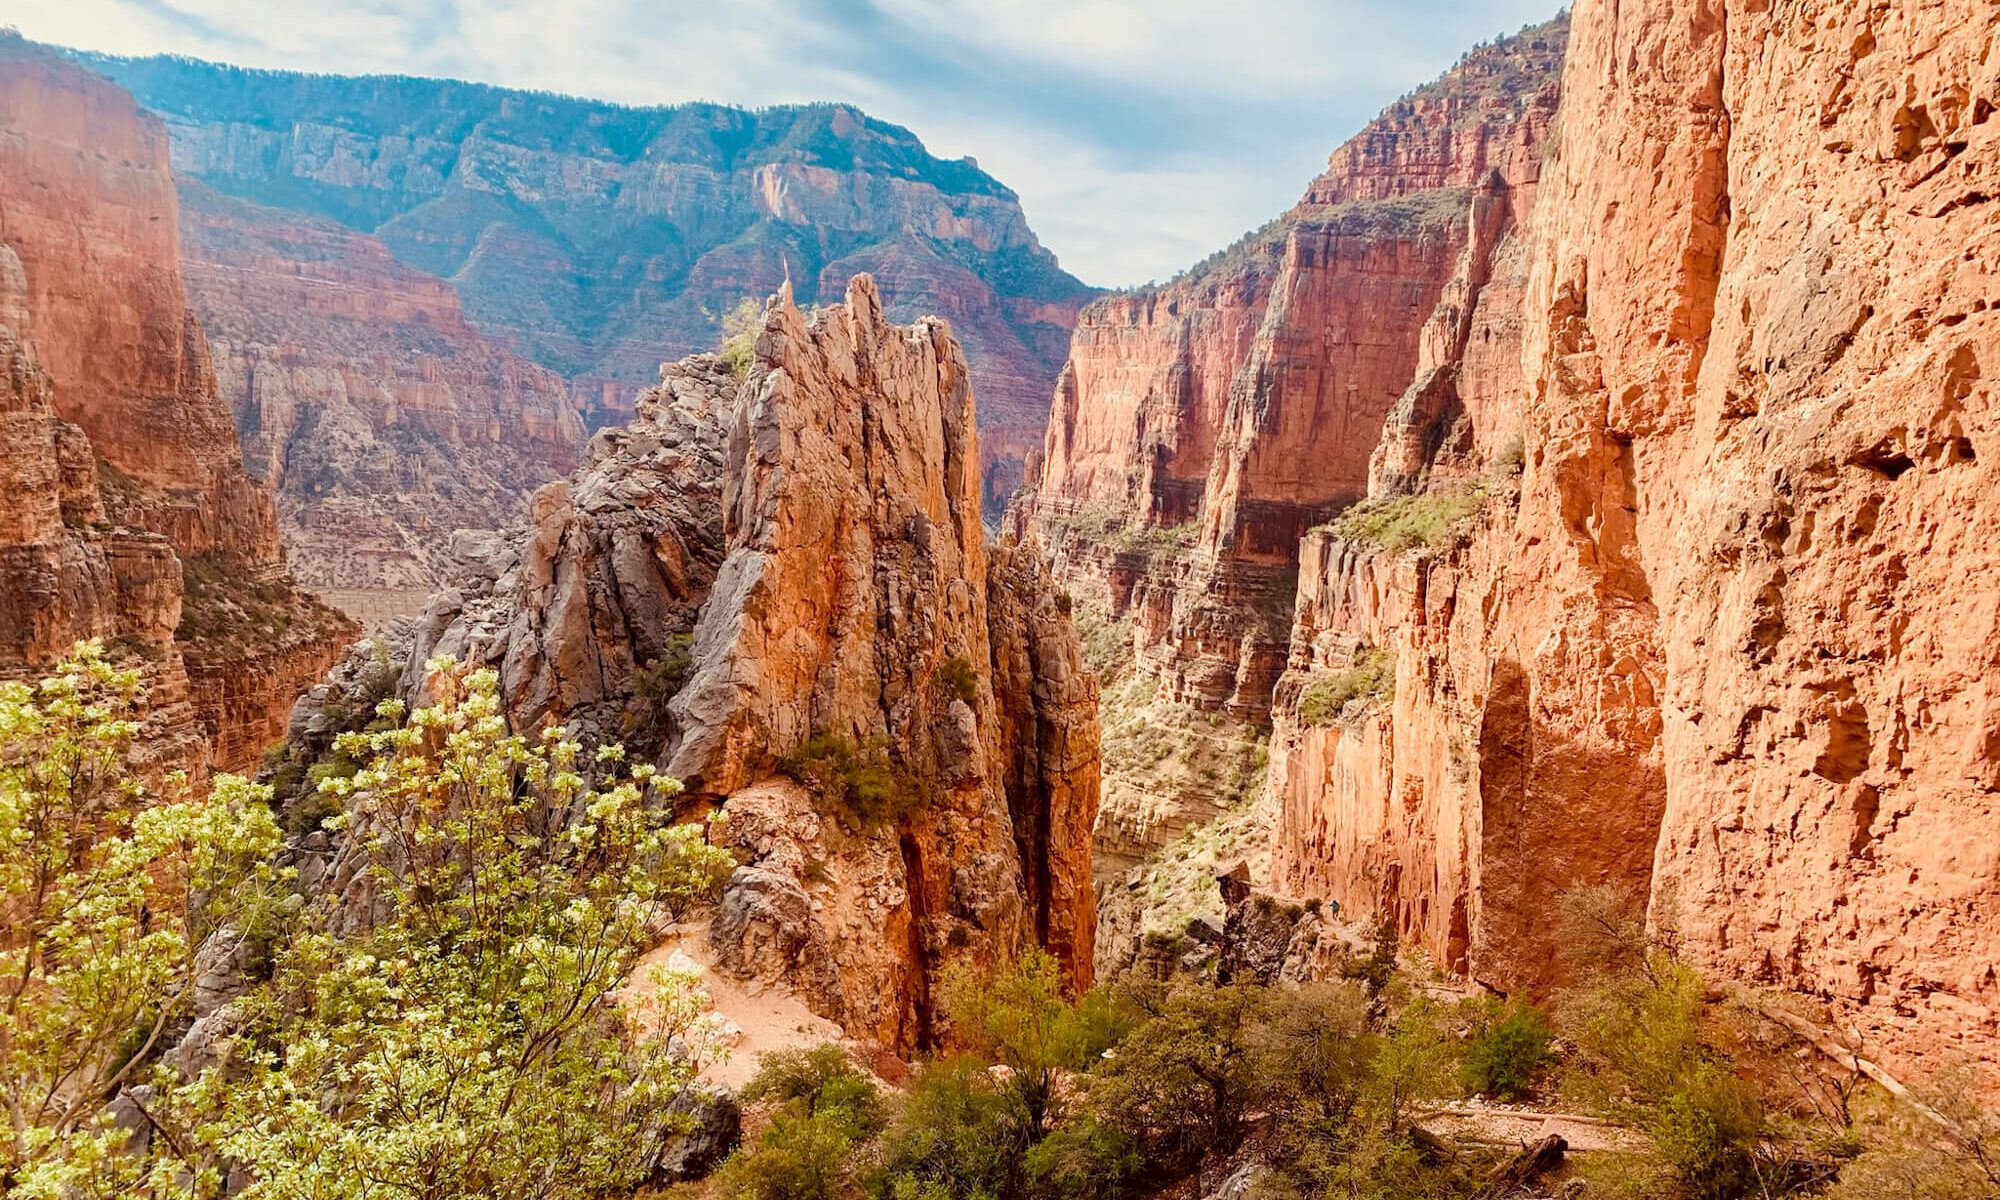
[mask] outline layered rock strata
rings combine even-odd
[[[1561,19],[1471,53],[1443,78],[1395,104],[1338,151],[1295,209],[1162,288],[1098,301],[1082,314],[1056,396],[1043,455],[1010,519],[1046,539],[1077,598],[1108,622],[1128,622],[1139,674],[1150,687],[1133,719],[1202,732],[1187,712],[1219,714],[1247,745],[1269,715],[1273,689],[1285,669],[1301,536],[1368,492],[1372,471],[1429,472],[1434,451],[1449,445],[1461,466],[1513,434],[1509,386],[1487,367],[1519,358],[1518,302],[1526,265],[1521,230],[1534,201],[1541,150],[1554,109],[1566,23]],[[1101,862],[1134,861],[1187,826],[1215,817],[1239,797],[1205,770],[1163,781],[1141,746],[1133,757],[1109,760],[1103,841],[1122,852]],[[1422,465],[1376,452],[1386,420],[1405,428]]]
[[[163,128],[104,80],[15,39],[0,39],[0,311],[8,363],[7,602],[0,606],[0,641],[10,674],[42,670],[81,636],[107,638],[148,665],[160,758],[190,767],[245,768],[279,734],[298,689],[325,669],[353,629],[293,584],[284,567],[270,495],[244,471],[234,430],[216,392],[204,332],[187,310],[178,269],[174,191]]]
[[[1526,249],[1519,361],[1459,367],[1458,388],[1521,385],[1524,468],[1519,483],[1474,414],[1470,457],[1488,464],[1483,510],[1430,548],[1394,554],[1367,538],[1309,537],[1271,771],[1284,808],[1275,854],[1279,886],[1388,916],[1435,956],[1503,989],[1555,985],[1568,969],[1558,898],[1589,886],[1626,892],[1655,929],[1712,977],[1794,992],[1894,1070],[1920,1078],[1963,1063],[2000,1063],[2000,850],[2000,710],[1986,682],[2000,666],[2000,582],[1983,541],[1994,524],[2000,256],[1992,199],[2000,166],[2000,28],[1988,0],[1945,0],[1912,7],[1584,1],[1575,10],[1559,116]],[[1371,482],[1381,498],[1421,486],[1420,503],[1448,495],[1466,438],[1424,439],[1426,398],[1386,428]],[[1395,650],[1395,694],[1308,722],[1298,697],[1375,646]]]
[[[499,668],[511,720],[519,727],[560,719],[582,734],[636,743],[686,784],[689,808],[719,808],[740,862],[711,925],[711,951],[722,970],[795,988],[812,1008],[856,1035],[905,1054],[945,1036],[934,998],[946,970],[1001,966],[1031,943],[1048,947],[1078,987],[1090,981],[1095,913],[1088,835],[1097,810],[1096,685],[1035,545],[985,546],[970,371],[945,322],[889,323],[872,280],[860,276],[842,303],[804,315],[787,292],[767,309],[745,380],[704,356],[667,367],[630,428],[594,439],[590,467],[536,494],[533,526],[519,543],[461,547],[477,564],[423,616],[405,689],[422,689],[424,657],[440,651]]]
[[[591,428],[622,424],[661,363],[717,344],[720,319],[746,297],[764,298],[789,279],[801,303],[838,301],[850,275],[871,272],[898,320],[934,313],[953,322],[977,382],[995,515],[1020,474],[1020,455],[1039,439],[1076,311],[1094,293],[1063,271],[1030,231],[1015,195],[971,161],[934,158],[911,133],[843,105],[776,106],[752,112],[704,103],[647,109],[449,81],[395,77],[347,78],[247,70],[179,58],[119,59],[85,56],[169,122],[179,172],[238,198],[331,220],[376,238],[406,266],[451,283],[471,325],[564,377]]]
[[[585,434],[563,378],[488,340],[465,322],[450,284],[400,264],[379,240],[327,221],[235,200],[192,182],[181,183],[182,256],[190,300],[209,336],[219,391],[234,415],[247,467],[276,493],[281,529],[295,576],[314,587],[405,596],[441,581],[449,537],[457,528],[495,529],[518,522],[526,495],[579,464]]]

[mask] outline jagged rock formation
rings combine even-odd
[[[1271,770],[1283,809],[1274,867],[1281,890],[1332,896],[1357,915],[1385,914],[1436,957],[1503,989],[1559,983],[1566,965],[1554,900],[1582,884],[1622,887],[1646,905],[1651,925],[1711,975],[1802,993],[1893,1069],[1920,1077],[1961,1062],[2000,1063],[2000,709],[1987,682],[2000,666],[2000,580],[1985,542],[1996,522],[2000,243],[1992,210],[2000,161],[2000,24],[1989,0],[1899,6],[1581,0],[1574,13],[1561,105],[1528,242],[1518,363],[1457,361],[1457,389],[1475,435],[1426,439],[1437,406],[1420,394],[1385,428],[1371,483],[1381,497],[1419,485],[1435,500],[1464,462],[1502,456],[1477,430],[1507,428],[1507,406],[1482,421],[1468,383],[1503,399],[1519,378],[1525,471],[1492,470],[1484,508],[1444,544],[1398,555],[1366,540],[1308,537]],[[1298,695],[1365,645],[1395,649],[1395,696],[1319,725],[1303,720]]]
[[[469,568],[420,620],[405,689],[422,689],[424,657],[437,651],[498,667],[511,720],[520,728],[560,719],[582,734],[637,746],[686,783],[689,807],[719,807],[740,861],[711,926],[711,949],[721,969],[795,987],[810,1006],[855,1034],[904,1053],[942,1036],[931,997],[946,968],[1004,963],[1030,942],[1048,946],[1080,985],[1090,978],[1094,931],[1089,834],[1097,809],[1096,685],[1034,545],[985,546],[970,371],[944,322],[889,323],[872,280],[857,276],[842,303],[805,315],[786,293],[768,309],[745,380],[703,355],[669,366],[628,430],[598,434],[588,468],[536,495],[533,527],[516,547],[476,538],[460,548]],[[891,796],[886,812],[863,812],[842,785],[841,761],[865,761]]]
[[[646,109],[441,80],[315,76],[247,70],[177,58],[121,59],[84,56],[169,121],[179,172],[241,199],[327,218],[376,237],[405,265],[452,283],[472,325],[567,378],[590,427],[621,424],[662,361],[715,345],[718,319],[744,297],[766,297],[789,277],[801,302],[836,301],[851,274],[872,272],[899,320],[933,312],[953,321],[975,376],[995,513],[1019,477],[1019,458],[1039,439],[1075,312],[1092,292],[1062,271],[1028,228],[1014,194],[968,161],[937,160],[908,132],[837,104],[744,111],[706,103]]]
[[[276,492],[281,529],[295,575],[309,585],[343,594],[428,591],[444,574],[443,547],[456,528],[499,528],[516,522],[527,494],[578,465],[585,436],[563,378],[490,341],[466,324],[451,285],[398,263],[379,240],[327,221],[240,201],[186,180],[180,185],[182,252],[190,303],[207,329],[220,393],[234,414],[247,468]]]
[[[1443,78],[1396,103],[1337,152],[1294,210],[1160,289],[1105,299],[1084,310],[1060,381],[1041,464],[1011,519],[1046,539],[1078,600],[1112,621],[1129,621],[1148,724],[1190,724],[1186,709],[1222,715],[1248,747],[1285,665],[1301,535],[1365,493],[1385,418],[1401,425],[1423,452],[1447,446],[1464,462],[1511,435],[1499,411],[1510,384],[1485,367],[1518,358],[1517,304],[1526,269],[1520,230],[1534,199],[1542,143],[1555,107],[1565,24],[1561,18],[1471,53]],[[1216,816],[1229,797],[1206,766],[1162,788],[1141,752],[1134,766],[1117,760],[1108,771],[1103,863],[1133,862],[1186,826]],[[1381,472],[1414,469],[1386,452]]]
[[[23,675],[45,667],[80,637],[104,637],[148,664],[152,726],[146,753],[163,765],[245,767],[278,735],[300,686],[324,670],[353,630],[294,584],[285,572],[270,495],[244,471],[235,433],[217,396],[202,330],[187,310],[178,272],[174,194],[163,127],[138,111],[128,94],[16,38],[0,38],[0,322],[7,369],[6,577],[0,584],[0,670]]]

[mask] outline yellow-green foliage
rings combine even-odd
[[[1308,726],[1323,727],[1335,723],[1350,703],[1360,698],[1371,704],[1393,698],[1395,681],[1395,654],[1389,648],[1372,648],[1358,655],[1353,666],[1340,672],[1315,678],[1306,685],[1300,695],[1298,706],[1299,720]]]
[[[1337,536],[1351,540],[1371,542],[1394,554],[1418,548],[1437,548],[1454,541],[1466,521],[1481,510],[1486,500],[1485,488],[1476,486],[1465,489],[1359,502],[1332,523],[1331,529]]]
[[[259,941],[272,937],[281,913],[282,879],[272,860],[281,839],[264,789],[223,774],[199,797],[173,777],[157,795],[128,773],[124,762],[140,724],[141,677],[106,660],[100,643],[83,643],[40,684],[0,683],[0,979],[0,1105],[10,1114],[12,1129],[0,1138],[0,1179],[10,1197],[105,1196],[150,1188],[179,1189],[182,1167],[196,1184],[218,1178],[210,1158],[168,1159],[118,1153],[127,1133],[108,1119],[107,1106],[121,1088],[146,1083],[171,1090],[178,1080],[158,1067],[158,1053],[192,1020],[194,949],[226,927]]]
[[[755,351],[755,340],[763,325],[763,308],[754,298],[744,297],[728,312],[719,321],[721,336],[717,351],[718,359],[740,380],[747,376]]]
[[[626,772],[616,746],[589,755],[555,729],[531,739],[506,732],[493,671],[461,675],[447,659],[430,664],[440,701],[406,716],[393,700],[380,706],[385,728],[342,734],[337,749],[355,768],[320,784],[342,811],[327,822],[383,903],[359,913],[340,894],[299,892],[293,875],[274,866],[279,839],[265,790],[219,775],[205,798],[149,796],[125,768],[139,683],[86,646],[49,681],[0,688],[0,883],[9,920],[0,926],[0,971],[17,984],[0,1014],[0,1082],[16,1128],[0,1141],[0,1172],[10,1196],[219,1195],[225,1167],[249,1180],[245,1197],[423,1195],[519,1200],[629,1193],[646,1174],[639,1139],[674,1127],[674,1104],[696,1072],[699,1010],[687,979],[654,972],[640,1001],[619,998],[653,926],[714,889],[734,863],[695,827],[666,825],[660,806],[676,787],[645,765]],[[161,1057],[191,1017],[195,949],[207,940],[240,937],[261,968],[238,1000],[227,1062],[195,1060],[192,1081]],[[120,1093],[143,1108],[152,1136],[139,1146],[105,1112]]]

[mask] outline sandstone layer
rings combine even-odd
[[[1553,114],[1566,24],[1561,18],[1471,53],[1445,76],[1394,105],[1338,150],[1295,209],[1161,288],[1101,300],[1083,311],[1057,391],[1043,455],[1010,519],[1046,539],[1079,603],[1133,638],[1135,722],[1254,743],[1286,661],[1301,535],[1367,493],[1385,420],[1406,426],[1425,463],[1446,442],[1462,464],[1513,433],[1501,401],[1509,386],[1485,367],[1518,359],[1518,300],[1526,265],[1521,232],[1535,195],[1542,145]],[[1161,779],[1143,745],[1108,761],[1103,864],[1124,864],[1241,800],[1241,789],[1219,787],[1210,763],[1185,780]]]
[[[517,522],[524,499],[538,486],[568,473],[580,461],[584,432],[563,379],[480,335],[464,321],[456,291],[445,281],[401,265],[378,240],[331,222],[237,200],[190,181],[180,185],[183,266],[191,305],[208,332],[220,394],[234,415],[247,467],[276,493],[281,530],[294,574],[311,587],[384,593],[430,588],[442,579],[449,536],[457,528],[494,529]]]
[[[175,197],[164,129],[114,85],[15,38],[0,39],[0,314],[9,375],[5,603],[0,605],[0,652],[11,675],[40,671],[82,637],[100,637],[147,664],[160,759],[191,767],[244,768],[280,733],[296,692],[330,663],[352,628],[296,586],[286,572],[270,496],[244,469],[235,431],[218,396],[202,329],[188,310],[179,274]]]
[[[739,861],[708,935],[721,969],[797,990],[810,1006],[854,1034],[904,1054],[946,1037],[932,1000],[947,969],[1002,966],[1030,944],[1047,946],[1079,987],[1090,980],[1095,916],[1089,833],[1097,810],[1096,684],[1035,543],[987,548],[981,523],[979,457],[970,370],[945,322],[890,323],[871,279],[859,276],[842,303],[805,314],[786,292],[766,309],[745,380],[703,355],[668,366],[627,429],[597,434],[587,468],[535,495],[532,527],[515,540],[461,538],[462,574],[420,620],[403,689],[422,690],[425,657],[440,652],[499,667],[510,719],[520,728],[558,719],[589,738],[625,740],[685,782],[687,809],[719,808]],[[865,764],[894,796],[871,810],[857,802],[842,764]]]
[[[1305,541],[1290,667],[1279,693],[1271,779],[1283,805],[1274,863],[1278,886],[1387,916],[1435,956],[1501,989],[1549,987],[1566,977],[1559,897],[1589,885],[1627,892],[1654,928],[1711,976],[1799,994],[1894,1070],[1919,1079],[1969,1061],[1992,1073],[2000,1059],[2000,708],[1989,684],[2000,664],[2000,576],[1987,543],[2000,513],[1994,462],[2000,362],[2000,229],[1992,210],[2000,164],[2000,14],[1988,0],[1939,0],[1897,8],[1833,0],[1796,5],[1585,0],[1575,8],[1558,116],[1525,248],[1515,360],[1458,361],[1460,403],[1476,388],[1503,401],[1494,420],[1468,405],[1471,438],[1424,439],[1430,399],[1415,395],[1386,426],[1370,477],[1378,502],[1416,489],[1419,504],[1475,494],[1482,508],[1433,545],[1396,553],[1368,538],[1316,534]],[[1302,696],[1376,647],[1394,650],[1394,694],[1308,720]],[[1506,430],[1516,394],[1524,463],[1479,429]]]
[[[332,220],[377,238],[406,266],[451,282],[472,325],[564,377],[591,428],[625,422],[635,393],[652,382],[661,362],[716,345],[719,319],[745,297],[764,298],[789,278],[801,303],[837,301],[851,274],[872,272],[898,320],[933,312],[953,321],[975,376],[995,479],[994,513],[1020,472],[1019,457],[1040,434],[1075,312],[1092,291],[1064,272],[1030,232],[1015,195],[968,160],[938,160],[909,132],[842,105],[778,106],[753,112],[708,104],[639,108],[448,81],[399,77],[347,78],[246,70],[173,57],[127,60],[88,56],[84,61],[128,87],[172,129],[177,171],[235,197]]]

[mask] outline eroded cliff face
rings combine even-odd
[[[180,186],[183,265],[190,299],[209,336],[219,393],[234,414],[247,468],[276,493],[281,530],[295,576],[361,608],[369,598],[421,595],[442,579],[448,538],[457,528],[494,529],[516,522],[527,494],[578,465],[585,435],[564,379],[489,340],[467,325],[450,284],[399,264],[379,240],[330,222],[244,202],[186,181]]]
[[[1992,468],[2000,326],[1993,295],[2000,250],[1991,199],[2000,162],[2000,23],[1989,0],[1945,0],[1895,8],[1829,1],[1790,6],[1584,1],[1574,13],[1562,101],[1527,247],[1518,366],[1460,367],[1459,392],[1487,370],[1518,379],[1525,464],[1517,484],[1501,443],[1471,438],[1484,506],[1434,547],[1396,554],[1366,539],[1307,539],[1290,662],[1279,700],[1271,780],[1284,805],[1273,864],[1279,886],[1393,916],[1406,936],[1503,989],[1558,984],[1567,970],[1555,903],[1564,891],[1606,883],[1645,904],[1652,926],[1712,976],[1801,993],[1894,1070],[1920,1078],[1960,1062],[1999,1063],[2000,710],[1987,683],[2000,663],[2000,584],[1984,546],[2000,493]],[[1468,485],[1450,438],[1428,454],[1393,420],[1375,462],[1378,497],[1419,487],[1432,502]],[[1395,696],[1309,722],[1299,697],[1374,646],[1395,650]]]
[[[169,122],[178,172],[238,198],[331,220],[378,239],[402,264],[451,283],[471,325],[566,378],[590,428],[621,425],[662,362],[717,344],[719,319],[745,297],[764,298],[789,278],[801,303],[838,300],[850,275],[872,272],[897,320],[935,313],[953,322],[976,380],[995,514],[1019,477],[1021,456],[1040,436],[1076,309],[1092,295],[1036,241],[1013,193],[968,161],[937,160],[908,132],[843,105],[780,106],[753,112],[707,104],[645,109],[440,80],[306,76],[165,59],[87,58]]]
[[[786,293],[767,309],[745,380],[703,355],[669,366],[628,429],[594,438],[590,467],[536,494],[533,527],[517,545],[462,538],[462,578],[425,613],[404,688],[423,688],[423,658],[436,651],[499,667],[511,719],[519,728],[559,719],[592,739],[619,739],[653,756],[686,786],[687,809],[719,809],[739,862],[708,935],[719,968],[796,990],[812,1008],[854,1034],[905,1054],[944,1036],[931,996],[948,968],[1004,965],[1029,944],[1046,945],[1080,986],[1090,980],[1095,918],[1089,834],[1097,809],[1096,685],[1035,543],[987,548],[980,520],[979,454],[969,367],[944,321],[891,324],[872,281],[860,276],[841,303],[805,315]],[[840,762],[870,762],[894,797],[869,809],[842,789]]]
[[[166,765],[243,769],[279,734],[298,689],[325,669],[353,629],[294,584],[286,573],[270,496],[243,469],[235,432],[217,395],[203,331],[187,310],[178,270],[174,196],[164,130],[118,88],[15,39],[0,39],[0,313],[8,370],[7,601],[0,609],[6,671],[26,675],[47,666],[81,637],[100,637],[147,663],[153,716],[148,754]]]
[[[1183,728],[1231,761],[1252,755],[1286,661],[1301,536],[1368,492],[1372,470],[1428,473],[1434,452],[1449,442],[1462,466],[1514,432],[1501,399],[1512,385],[1487,367],[1519,360],[1518,304],[1526,267],[1521,230],[1534,200],[1543,140],[1554,112],[1565,25],[1560,19],[1474,52],[1443,78],[1397,103],[1337,152],[1294,210],[1161,289],[1098,301],[1082,314],[1056,395],[1043,457],[1011,519],[1047,539],[1076,598],[1131,641],[1137,678],[1128,689],[1140,724]],[[1243,789],[1217,786],[1226,765],[1135,745],[1109,759],[1101,863],[1124,865],[1236,802]],[[1396,459],[1373,465],[1385,420],[1403,426],[1420,466]]]

